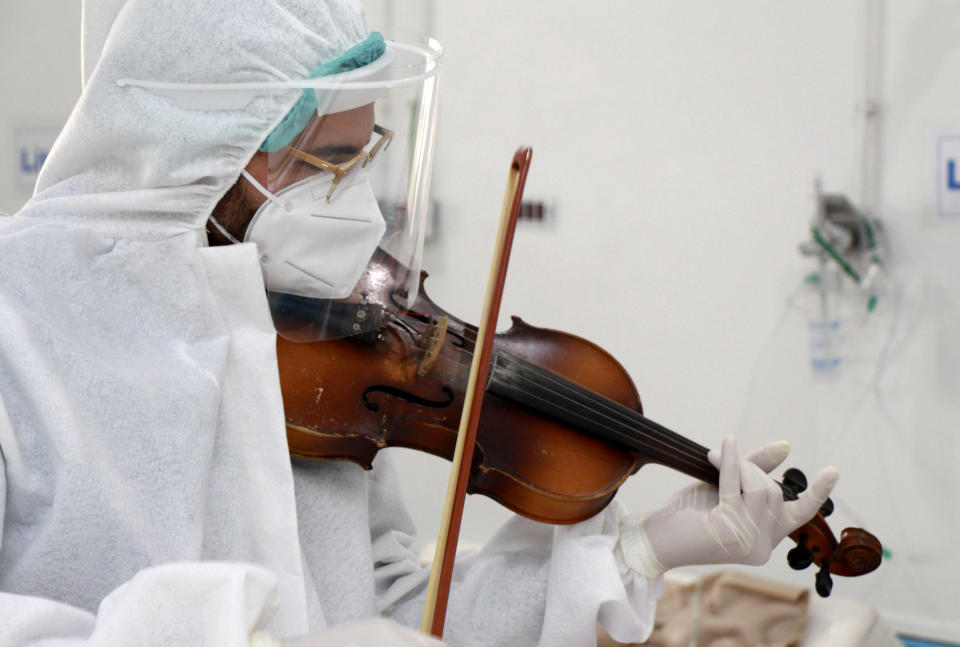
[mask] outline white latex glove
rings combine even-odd
[[[704,484],[687,487],[675,494],[664,507],[645,518],[631,515],[622,519],[620,541],[624,559],[631,568],[648,577],[655,577],[674,567],[699,564],[732,563],[759,565],[767,561],[773,549],[783,538],[813,517],[829,495],[840,474],[833,467],[824,469],[809,488],[795,501],[784,501],[781,488],[767,474],[784,460],[790,445],[784,442],[772,443],[752,452],[743,460],[737,456],[735,438],[729,436],[724,439],[720,455],[711,450],[709,458],[720,471],[719,488]]]
[[[316,633],[280,640],[264,632],[255,632],[251,638],[251,647],[444,647],[446,643],[383,618],[369,620],[335,627]]]

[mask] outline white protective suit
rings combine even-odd
[[[361,9],[351,0],[86,0],[84,4],[84,92],[42,171],[35,196],[17,216],[0,221],[0,537],[0,645],[247,646],[252,629],[265,628],[277,636],[292,636],[379,614],[416,626],[427,578],[409,549],[413,533],[388,456],[379,457],[372,473],[344,463],[292,463],[287,453],[273,331],[254,245],[208,248],[204,228],[209,213],[274,126],[295,102],[298,92],[259,98],[242,111],[189,111],[142,89],[116,86],[117,78],[196,82],[299,79],[368,35]],[[596,618],[619,640],[641,640],[649,631],[662,582],[641,577],[624,566],[617,544],[620,509],[614,507],[577,527],[554,527],[516,518],[482,551],[462,561],[456,573],[445,638],[453,645],[592,645]]]

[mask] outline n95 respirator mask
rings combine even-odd
[[[245,170],[242,175],[267,198],[255,213],[246,231],[243,241],[257,244],[267,290],[318,299],[340,299],[350,294],[373,255],[386,229],[385,222],[364,169],[358,168],[342,181],[334,200],[328,201],[328,193],[334,180],[333,175],[322,173],[289,186],[274,194],[270,193]]]

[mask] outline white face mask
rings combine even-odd
[[[354,169],[341,183],[332,201],[328,202],[326,197],[334,176],[328,173],[322,173],[284,188],[276,194],[271,194],[244,170],[243,175],[268,199],[254,215],[246,231],[244,241],[257,243],[267,290],[313,298],[335,299],[349,296],[371,258],[385,231],[385,223],[364,168]]]

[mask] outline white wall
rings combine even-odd
[[[958,223],[937,221],[932,201],[935,133],[960,127],[955,36],[960,10],[950,3],[916,0],[889,7],[882,23],[883,156],[878,214],[886,223],[893,247],[885,293],[874,316],[864,317],[859,294],[834,295],[836,308],[846,313],[843,371],[830,382],[814,381],[808,368],[807,310],[799,287],[814,265],[796,252],[813,212],[813,179],[820,176],[826,188],[864,201],[861,156],[865,75],[866,3],[744,1],[621,2],[537,2],[437,3],[437,33],[446,48],[435,193],[442,207],[442,239],[427,250],[428,290],[435,301],[468,320],[477,321],[509,156],[520,143],[535,148],[527,194],[557,204],[555,227],[522,227],[517,236],[502,310],[535,324],[574,332],[605,346],[632,372],[649,416],[706,445],[716,446],[724,433],[737,432],[746,446],[786,436],[796,446],[791,462],[812,476],[827,463],[841,468],[832,527],[864,526],[882,539],[893,554],[877,573],[855,581],[836,578],[835,595],[858,597],[878,606],[895,627],[921,635],[960,639],[955,617],[960,567],[950,548],[955,522],[957,397],[957,290],[950,279],[957,266]],[[428,457],[403,456],[410,502],[426,538],[434,530],[447,466]],[[620,500],[635,512],[652,509],[685,480],[660,468],[645,468],[621,490]],[[472,496],[466,510],[463,538],[484,541],[505,513],[492,503]],[[794,573],[785,565],[785,545],[761,572],[771,577],[811,586],[813,572]]]
[[[17,186],[15,173],[20,164],[19,152],[15,145],[15,133],[18,129],[55,128],[62,127],[81,92],[80,65],[80,3],[49,0],[38,0],[29,2],[12,2],[3,7],[4,18],[0,23],[0,84],[4,89],[4,98],[0,107],[0,213],[14,213],[33,192]]]
[[[781,308],[784,281],[790,284],[801,263],[794,250],[812,210],[812,183],[815,172],[840,185],[848,184],[854,168],[854,104],[856,15],[825,2],[793,7],[761,2],[620,3],[593,4],[574,2],[534,3],[491,2],[481,14],[448,2],[438,5],[438,34],[447,47],[442,94],[436,193],[443,212],[443,240],[427,252],[428,290],[436,302],[469,320],[477,320],[509,158],[518,144],[530,144],[535,151],[526,194],[557,203],[554,228],[524,227],[518,232],[502,310],[538,325],[574,332],[607,348],[632,373],[650,416],[704,444],[716,445],[723,434],[735,431],[753,364]],[[628,483],[623,499],[633,509],[648,509],[680,480],[672,475],[647,474]],[[479,541],[489,535],[489,524],[468,516],[465,536]]]
[[[633,375],[649,416],[704,444],[714,446],[725,433],[736,432],[752,369],[804,262],[794,251],[812,212],[813,179],[819,172],[831,185],[850,186],[855,169],[858,14],[829,3],[703,2],[663,3],[619,2],[487,3],[482,14],[448,2],[438,5],[438,34],[447,47],[442,95],[436,194],[443,211],[443,240],[428,251],[429,291],[434,300],[470,321],[477,319],[508,161],[516,145],[531,144],[535,150],[526,194],[557,203],[554,228],[522,227],[517,236],[502,310],[534,324],[574,332],[607,348]],[[650,509],[683,480],[647,467],[624,488],[622,499],[632,510]],[[472,517],[468,508],[465,536],[478,541],[489,535],[488,509]]]
[[[862,598],[879,607],[898,628],[960,639],[955,617],[960,565],[950,553],[956,528],[956,444],[959,350],[957,346],[957,225],[936,220],[931,199],[935,132],[960,128],[956,31],[960,8],[940,0],[902,0],[887,9],[883,86],[885,115],[882,188],[878,211],[891,232],[894,249],[887,290],[875,317],[847,319],[844,372],[831,382],[814,382],[807,367],[806,310],[792,299],[812,264],[795,253],[813,211],[813,179],[820,175],[826,187],[860,199],[864,3],[683,0],[669,3],[634,0],[470,3],[370,0],[372,23],[393,19],[410,26],[431,26],[446,48],[434,193],[441,207],[440,236],[426,249],[427,289],[437,303],[466,320],[477,321],[510,156],[521,143],[535,148],[526,195],[557,205],[552,227],[523,226],[517,235],[502,311],[538,325],[574,332],[607,348],[633,375],[649,416],[710,447],[726,433],[737,432],[746,446],[786,436],[796,447],[792,463],[812,474],[829,461],[841,468],[834,528],[861,523],[886,542],[893,556],[874,576],[836,583],[836,594]],[[8,6],[0,31],[0,76],[10,97],[0,110],[0,211],[11,211],[27,197],[12,188],[11,131],[16,126],[63,122],[79,91],[78,3],[32,2]],[[410,505],[425,542],[435,533],[446,483],[448,463],[397,449]],[[651,466],[626,483],[619,498],[635,512],[653,508],[685,479]],[[462,537],[472,543],[485,541],[507,513],[490,501],[470,497]],[[808,585],[813,573],[792,574],[784,563],[782,550],[762,573]]]

